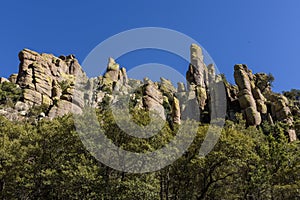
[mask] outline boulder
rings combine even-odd
[[[82,113],[82,109],[78,106],[70,102],[65,100],[62,100],[58,102],[57,105],[52,107],[49,112],[48,117],[51,119],[58,116],[62,116],[69,113],[80,114]]]
[[[249,107],[245,109],[246,120],[247,120],[248,125],[252,126],[256,126],[261,124],[261,116],[259,112],[253,107]]]
[[[14,109],[20,112],[21,111],[28,111],[30,107],[29,106],[29,105],[23,102],[19,101],[15,104],[14,108],[16,108]]]
[[[251,85],[249,77],[247,73],[248,72],[247,67],[246,65],[239,64],[234,66],[234,77],[235,81],[238,86],[240,90],[246,90],[251,91]]]

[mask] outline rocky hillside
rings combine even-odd
[[[80,114],[85,105],[99,108],[119,101],[118,96],[130,94],[131,109],[138,109],[154,111],[162,118],[173,124],[180,124],[181,120],[188,118],[194,118],[204,123],[209,123],[212,112],[212,107],[219,103],[212,100],[214,88],[222,86],[224,88],[227,105],[225,105],[226,119],[236,121],[236,114],[241,113],[249,126],[259,126],[266,122],[271,124],[278,123],[283,123],[287,125],[286,133],[291,141],[296,140],[299,133],[296,127],[295,120],[300,116],[300,112],[297,102],[291,101],[283,95],[272,92],[270,84],[270,76],[264,73],[253,74],[251,70],[244,64],[238,64],[234,66],[234,77],[236,85],[229,84],[223,75],[216,74],[213,64],[206,65],[203,60],[202,49],[193,43],[190,48],[191,58],[186,75],[187,84],[178,83],[176,88],[168,79],[161,78],[161,82],[153,82],[146,77],[143,81],[127,78],[126,69],[120,67],[113,58],[109,58],[105,75],[88,79],[74,55],[56,57],[50,54],[42,54],[26,49],[22,50],[19,54],[20,65],[18,74],[13,74],[7,79],[1,77],[0,82],[2,90],[0,114],[12,120],[24,120],[28,118],[33,108],[43,108],[38,116],[52,119],[57,116],[61,116],[71,112]],[[9,98],[12,88],[19,91],[19,98]],[[80,85],[81,89],[76,88]]]

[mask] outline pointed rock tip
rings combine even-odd
[[[108,60],[107,69],[108,71],[112,70],[113,71],[118,71],[120,67],[119,68],[119,63],[118,65],[112,57],[111,56]]]
[[[192,45],[191,43],[190,50],[193,51],[201,51],[202,53],[202,48],[198,45],[194,43]]]
[[[115,59],[111,57],[109,57],[108,60],[108,66],[115,64],[116,64]]]
[[[235,64],[234,69],[235,70],[244,69],[248,69],[247,65],[243,64]]]
[[[19,52],[19,54],[24,53],[29,53],[34,55],[38,55],[40,54],[35,51],[31,50],[27,48],[25,48],[23,49]]]

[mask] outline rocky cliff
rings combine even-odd
[[[0,83],[11,82],[21,89],[22,97],[9,106],[1,105],[0,114],[14,120],[26,119],[31,108],[40,106],[44,107],[41,117],[51,118],[64,115],[70,112],[80,114],[85,105],[100,107],[106,104],[115,104],[119,101],[121,95],[129,95],[132,108],[156,112],[158,116],[172,124],[180,124],[183,119],[192,118],[205,123],[210,123],[213,107],[217,110],[222,110],[218,105],[218,101],[212,99],[219,92],[214,88],[222,86],[225,91],[225,104],[226,119],[234,121],[237,113],[241,113],[249,126],[259,126],[265,122],[272,124],[279,122],[285,123],[288,127],[287,131],[290,141],[297,140],[297,134],[294,128],[294,117],[298,117],[300,109],[282,95],[272,92],[269,81],[269,75],[262,73],[254,74],[245,64],[238,64],[234,66],[234,77],[236,85],[228,83],[223,75],[217,74],[213,64],[205,65],[202,50],[199,46],[192,44],[190,50],[191,59],[186,75],[187,84],[178,83],[176,88],[169,80],[162,78],[160,82],[153,82],[146,77],[143,81],[127,78],[126,69],[120,67],[113,58],[109,58],[105,75],[88,79],[74,55],[56,57],[50,54],[42,54],[26,49],[22,50],[19,54],[20,65],[18,74],[11,75],[8,79],[1,78]],[[76,88],[80,85],[81,89]]]

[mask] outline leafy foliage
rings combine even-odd
[[[298,142],[288,143],[284,130],[280,125],[271,127],[268,123],[261,129],[250,127],[246,128],[242,119],[237,123],[227,121],[218,142],[211,153],[204,157],[199,156],[199,150],[208,129],[208,125],[199,125],[197,136],[187,152],[177,161],[161,170],[156,172],[141,174],[131,174],[114,170],[100,163],[85,149],[75,128],[73,119],[70,115],[51,120],[40,120],[34,125],[29,122],[11,122],[0,116],[0,199],[138,199],[275,199],[299,199],[300,173],[300,147]],[[177,132],[166,125],[157,136],[147,139],[143,139],[128,137],[116,124],[111,113],[102,111],[97,113],[98,118],[103,124],[107,136],[117,145],[125,149],[137,152],[150,151],[160,148],[171,140]],[[148,124],[143,120],[149,120],[144,115],[135,115],[137,121],[141,124]],[[87,124],[88,128],[94,124]]]
[[[283,91],[283,95],[285,96],[291,100],[300,100],[300,90],[294,89],[293,89],[289,91]]]
[[[9,82],[4,82],[0,84],[0,104],[2,104],[6,105],[11,106],[15,103],[20,99],[22,98],[22,89],[17,86],[16,84]]]

